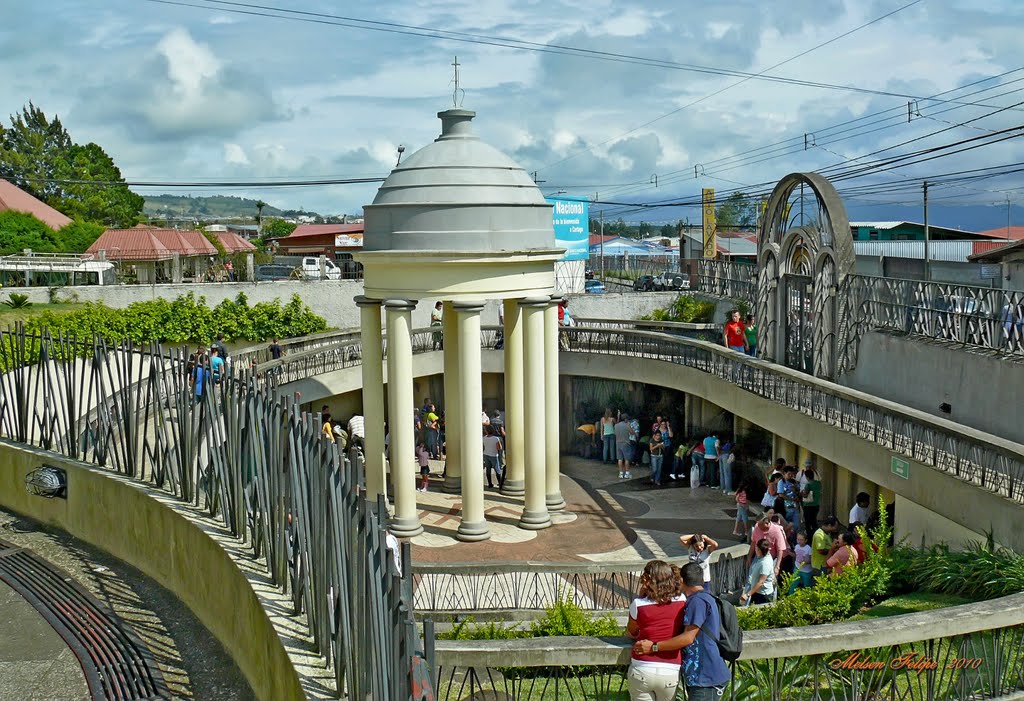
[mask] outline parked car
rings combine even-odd
[[[585,292],[591,294],[596,294],[605,293],[606,289],[604,283],[598,280],[589,279],[585,281]]]
[[[654,289],[659,291],[689,289],[689,280],[679,272],[666,271],[653,278]]]
[[[320,257],[308,256],[303,258],[301,268],[303,278],[317,280],[321,278],[320,263]],[[327,279],[332,280],[337,280],[341,279],[342,275],[341,269],[330,259],[325,259],[325,270]]]
[[[298,277],[297,269],[291,266],[274,264],[261,265],[256,267],[255,276],[256,281],[262,281],[285,280]]]
[[[654,276],[648,275],[641,275],[635,280],[633,285],[634,291],[651,291],[655,289]]]

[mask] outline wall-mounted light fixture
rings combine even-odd
[[[27,490],[30,494],[47,498],[66,498],[67,480],[66,471],[60,468],[45,465],[34,470],[27,475],[25,481]]]

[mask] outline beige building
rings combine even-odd
[[[462,492],[462,512],[457,537],[470,542],[491,537],[484,515],[480,318],[485,301],[502,300],[504,312],[507,473],[503,492],[525,499],[520,527],[539,530],[552,524],[548,511],[565,507],[559,490],[558,431],[558,333],[554,268],[563,251],[555,247],[551,208],[526,172],[504,154],[479,140],[471,130],[472,110],[453,109],[437,114],[443,123],[440,137],[395,167],[365,211],[364,248],[355,258],[364,266],[364,296],[359,297],[363,346],[363,402],[366,425],[366,483],[371,496],[385,491],[384,345],[381,333],[382,321],[386,327],[387,421],[390,431],[390,475],[394,512],[390,527],[398,536],[409,537],[422,532],[416,503],[414,445],[411,313],[417,304],[443,301],[444,377],[447,446],[446,490]]]

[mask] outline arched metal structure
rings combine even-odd
[[[837,288],[854,269],[855,259],[852,237],[844,204],[832,184],[824,177],[815,173],[793,173],[786,176],[776,185],[766,206],[758,238],[758,280],[757,313],[759,320],[759,344],[763,357],[816,376],[834,379],[836,372],[838,316],[836,298]]]

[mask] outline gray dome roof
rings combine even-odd
[[[394,169],[380,188],[372,204],[364,208],[364,251],[396,250],[467,251],[489,252],[507,250],[551,249],[555,247],[551,207],[525,171],[506,155],[480,140],[472,131],[471,122],[475,112],[460,108],[437,113],[442,122],[442,132],[438,139],[416,152]]]

